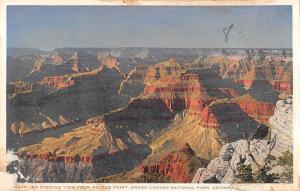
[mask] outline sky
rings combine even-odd
[[[132,6],[7,6],[7,47],[36,48],[44,50],[51,50],[56,48],[71,47],[97,47],[101,48],[118,47],[150,47],[173,48],[292,48],[292,6],[234,6],[208,7],[210,6],[186,7],[172,6],[166,7],[158,6],[154,7]],[[222,30],[233,23],[233,26],[228,35],[228,42],[225,41],[225,35]]]

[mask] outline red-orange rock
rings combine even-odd
[[[238,101],[237,103],[243,112],[247,113],[248,115],[257,121],[265,123],[268,123],[270,117],[273,115],[275,107],[275,104],[271,103],[262,102],[245,100],[246,101]]]
[[[207,106],[205,107],[200,119],[200,123],[201,127],[208,128],[217,128],[219,126],[219,122],[218,122],[217,118],[209,106]]]
[[[47,84],[47,85],[55,87],[56,89],[60,89],[65,88],[71,86],[75,84],[75,80],[71,78],[62,76],[53,76],[49,77],[45,77],[42,81],[41,83],[43,84]]]
[[[205,166],[205,161],[195,156],[195,154],[188,144],[186,144],[177,151],[171,153],[162,158],[157,164],[147,165],[144,164],[140,166],[140,170],[144,173],[157,174],[157,173],[162,174],[162,175],[167,177],[176,182],[180,182],[184,183],[191,182],[194,173],[192,172],[194,167],[192,167],[191,163],[193,163],[193,160],[197,160],[201,161],[202,165]]]

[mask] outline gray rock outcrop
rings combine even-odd
[[[266,157],[268,156],[270,151],[273,156],[277,157],[280,156],[272,152],[272,144],[269,143],[268,140],[263,140],[255,139],[250,141],[250,146],[248,151],[248,144],[246,140],[239,140],[235,142],[229,143],[223,146],[218,157],[212,160],[209,164],[207,168],[199,168],[194,177],[191,183],[207,183],[211,182],[232,183],[239,183],[239,179],[235,176],[234,171],[237,170],[238,164],[241,162],[246,165],[250,165],[253,172],[257,171],[259,167],[264,165]]]
[[[274,110],[274,115],[271,117],[269,121],[271,125],[271,138],[276,137],[276,142],[274,150],[274,152],[281,153],[288,151],[292,152],[293,136],[292,134],[293,130],[293,103],[292,96],[288,96],[288,98],[284,100],[281,100],[277,101],[275,111]]]

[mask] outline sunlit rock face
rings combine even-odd
[[[191,147],[187,144],[183,146],[177,151],[175,151],[163,157],[159,162],[152,164],[143,164],[139,167],[141,172],[145,174],[162,174],[162,175],[171,179],[171,181],[178,182],[182,182],[186,183],[191,182],[192,179],[196,171],[197,167],[203,167],[207,165],[207,161],[200,158],[196,157],[195,152],[190,148]]]

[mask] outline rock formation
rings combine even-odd
[[[41,58],[37,60],[31,72],[32,73],[34,73],[39,72],[41,68],[44,61],[44,60],[45,59]]]
[[[140,168],[144,175],[145,174],[152,174],[150,175],[156,174],[160,174],[171,179],[172,181],[177,182],[185,182],[183,183],[191,182],[192,178],[194,175],[196,171],[195,170],[201,166],[204,167],[207,165],[207,161],[206,161],[195,156],[195,152],[192,150],[188,144],[186,144],[177,151],[175,151],[163,157],[158,163],[152,164],[141,164]]]
[[[242,183],[237,173],[239,164],[250,165],[253,172],[258,171],[261,167],[265,165],[266,158],[268,157],[271,150],[271,155],[275,157],[280,156],[273,152],[272,151],[272,144],[268,144],[268,140],[261,140],[255,139],[250,141],[250,145],[249,146],[246,140],[239,140],[235,142],[229,143],[223,146],[218,157],[214,159],[208,164],[207,168],[199,168],[196,173],[191,183]],[[272,169],[279,164],[277,163],[273,163]],[[283,171],[280,172],[283,173]]]
[[[30,92],[33,90],[34,84],[32,83],[21,81],[15,81],[17,82],[13,82],[7,85],[7,92],[10,97],[14,97],[15,95],[23,93]]]
[[[276,104],[276,106],[274,114],[270,119],[271,131],[271,137],[276,137],[277,142],[276,143],[274,150],[279,153],[283,153],[286,151],[292,152],[293,148],[292,146],[293,144],[293,98],[290,94],[287,99],[283,100],[279,100]]]
[[[194,151],[190,148],[191,147],[187,144],[181,146],[178,150],[168,153],[166,153],[159,158],[148,157],[144,160],[137,167],[130,171],[122,173],[93,180],[87,182],[115,182],[117,183],[124,182],[159,183],[174,182],[182,182],[186,183],[190,182],[196,172],[197,168],[203,167],[207,166],[208,161],[202,159],[196,156]]]
[[[70,57],[72,65],[72,70],[77,73],[79,72],[78,63],[78,52],[74,52],[71,58]]]
[[[50,58],[51,58],[54,65],[61,65],[63,62],[63,58],[56,53],[50,56]]]
[[[45,77],[42,81],[41,83],[43,84],[47,84],[47,85],[55,87],[56,89],[60,89],[69,87],[75,84],[75,80],[70,77],[58,76],[52,76],[54,77],[50,76],[52,77]]]

